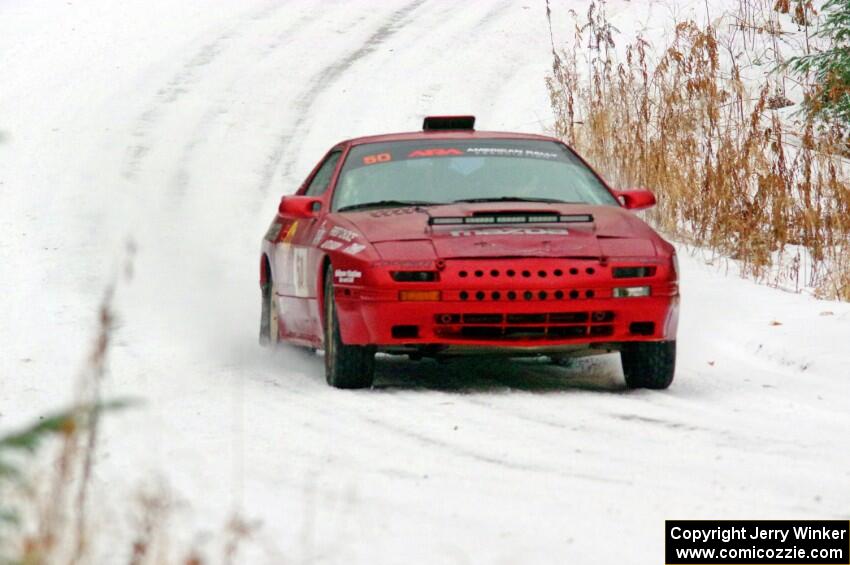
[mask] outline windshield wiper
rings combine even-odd
[[[430,206],[440,204],[439,202],[421,201],[389,200],[379,200],[381,201],[366,202],[342,207],[337,210],[337,212],[350,211],[374,207],[394,207],[417,206]]]
[[[472,198],[455,200],[453,203],[475,203],[498,202],[534,202],[551,203],[574,204],[579,204],[579,202],[569,202],[557,199],[547,198],[508,196],[503,196],[499,197],[492,197]]]

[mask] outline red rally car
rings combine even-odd
[[[582,158],[558,139],[530,134],[474,131],[474,116],[426,117],[422,131],[366,137],[340,142],[325,155],[294,195],[284,196],[261,245],[260,282],[262,293],[261,342],[286,342],[324,350],[327,382],[342,389],[372,386],[376,352],[407,355],[412,359],[475,354],[566,357],[620,351],[627,386],[666,389],[674,378],[679,297],[676,254],[673,247],[631,211],[654,206],[655,196],[647,190],[613,190]]]

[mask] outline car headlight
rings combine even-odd
[[[391,277],[397,282],[432,282],[438,279],[436,271],[391,271]]]
[[[654,276],[657,268],[653,266],[635,266],[633,267],[614,267],[612,273],[614,278],[641,278]]]
[[[635,286],[633,287],[618,287],[613,289],[613,295],[615,298],[632,297],[643,297],[650,296],[650,286]]]

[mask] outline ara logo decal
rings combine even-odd
[[[346,270],[336,269],[334,274],[338,282],[343,283],[353,283],[362,276],[362,272],[355,270]]]
[[[454,148],[434,148],[432,149],[427,149],[415,150],[408,154],[408,158],[424,157],[447,156],[460,156],[464,154],[461,150]]]
[[[528,228],[507,228],[503,229],[487,229],[465,230],[454,230],[450,232],[452,237],[479,236],[521,235],[568,235],[568,230],[564,229]]]
[[[354,255],[359,253],[364,250],[366,246],[358,243],[352,243],[342,251],[345,253]]]

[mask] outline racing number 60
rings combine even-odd
[[[370,155],[363,157],[364,164],[369,165],[377,163],[387,162],[392,160],[392,157],[390,153],[379,153],[381,154]]]

